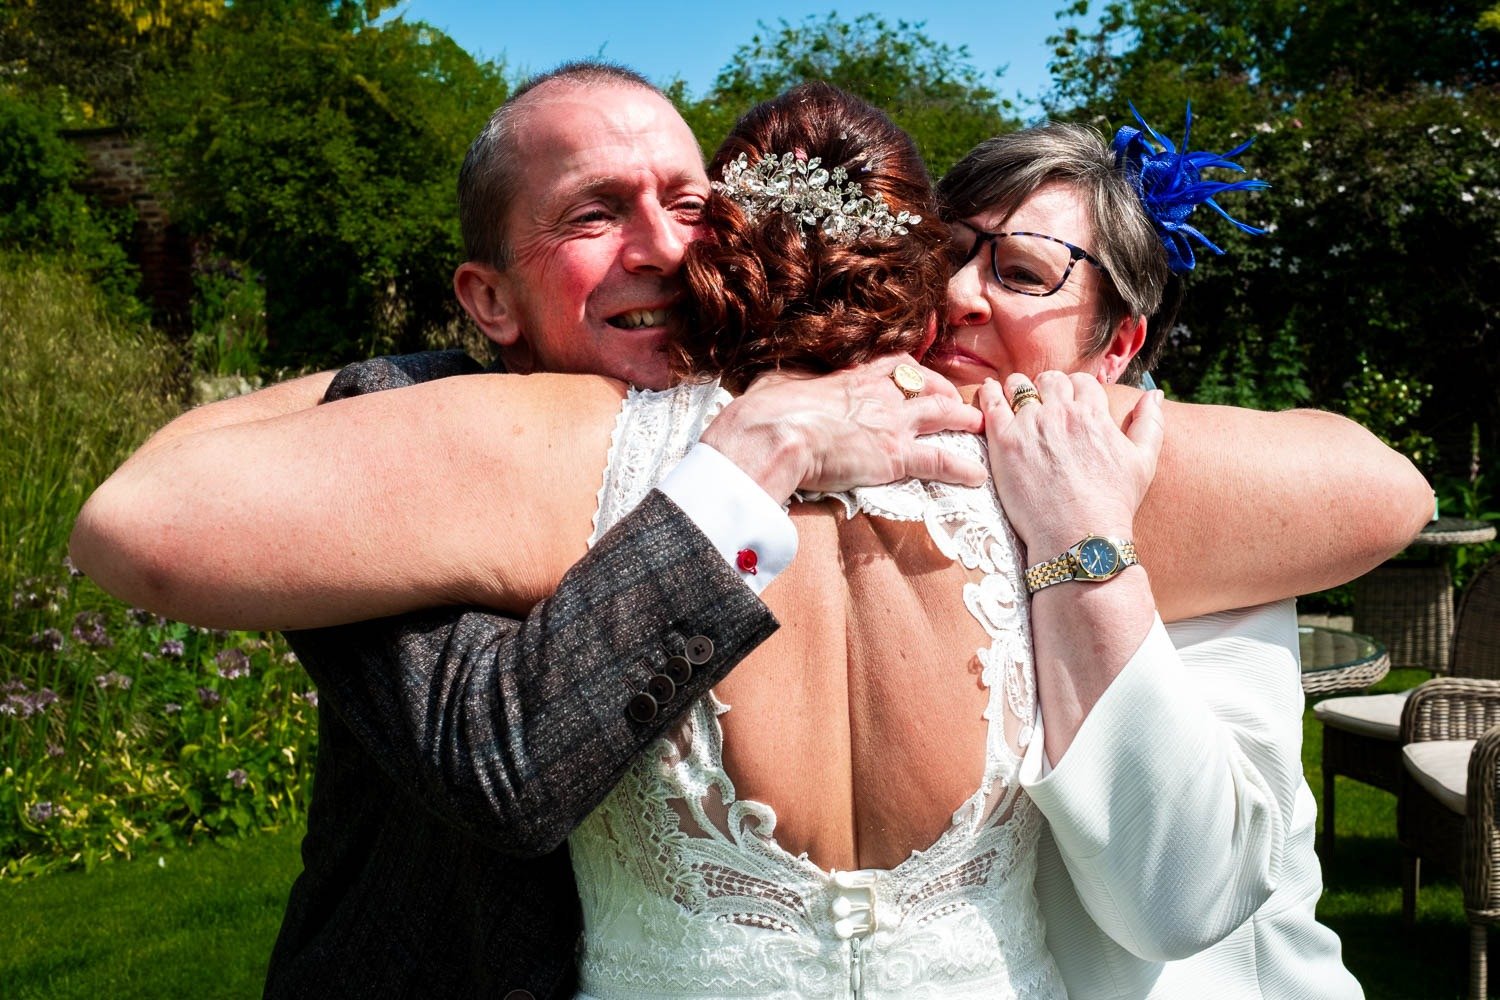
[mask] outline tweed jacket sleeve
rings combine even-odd
[[[777,623],[688,517],[666,496],[654,491],[567,573],[555,594],[521,621],[477,608],[441,609],[348,626],[291,633],[288,638],[319,687],[320,698],[336,712],[387,774],[445,820],[502,852],[535,856],[554,849],[618,781],[629,762],[686,708],[775,630]],[[458,351],[372,361],[344,370],[330,387],[330,399],[480,369]],[[647,722],[637,721],[629,706],[691,641],[697,651],[712,650]]]

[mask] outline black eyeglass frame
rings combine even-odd
[[[1103,263],[1083,248],[1062,239],[1046,234],[1024,231],[992,233],[965,224],[964,225],[976,234],[974,242],[959,268],[965,266],[976,257],[985,244],[991,244],[991,271],[998,283],[1005,289],[1014,293],[1038,297],[1050,296],[1061,290],[1079,260],[1086,260],[1095,267],[1105,279],[1109,279],[1109,271]],[[1039,292],[1016,288],[1009,284],[999,272],[997,251],[999,239],[1013,236],[1021,236],[1038,238],[1061,244],[1069,250],[1070,260],[1057,284],[1048,291]]]

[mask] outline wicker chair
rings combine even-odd
[[[1393,668],[1421,668],[1440,675],[1448,673],[1448,648],[1454,624],[1452,584],[1446,562],[1424,564],[1413,562],[1380,566],[1354,581],[1354,631],[1371,636],[1386,645]]]
[[[1372,636],[1386,646],[1392,667],[1428,669],[1438,676],[1449,673],[1450,640],[1455,626],[1454,599],[1447,559],[1438,554],[1443,548],[1454,545],[1483,543],[1496,537],[1495,525],[1461,518],[1442,517],[1427,525],[1414,541],[1409,552],[1424,558],[1388,562],[1354,581],[1354,631]]]
[[[1409,926],[1414,919],[1421,858],[1453,871],[1460,880],[1470,932],[1470,997],[1486,997],[1488,924],[1500,922],[1500,778],[1500,678],[1500,603],[1500,561],[1499,557],[1484,566],[1466,592],[1459,609],[1453,645],[1453,667],[1487,675],[1483,678],[1437,678],[1418,687],[1407,700],[1401,722],[1403,767],[1398,788],[1398,836],[1404,852],[1403,919]]]
[[[1400,723],[1404,706],[1411,691],[1395,693],[1328,698],[1314,706],[1314,716],[1323,726],[1322,762],[1323,784],[1322,819],[1322,844],[1324,864],[1331,859],[1334,845],[1334,776],[1343,775],[1396,794],[1403,768]],[[1456,677],[1500,679],[1500,581],[1500,556],[1487,562],[1472,578],[1461,603],[1458,630],[1451,636],[1452,658],[1445,648],[1441,670],[1436,663],[1427,666],[1437,675],[1449,670]]]

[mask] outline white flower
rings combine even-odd
[[[1462,202],[1469,203],[1474,202],[1475,198],[1474,194],[1469,191],[1463,191],[1460,196]]]

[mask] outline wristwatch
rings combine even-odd
[[[1034,565],[1025,570],[1024,577],[1028,592],[1032,594],[1047,587],[1069,581],[1100,582],[1113,578],[1126,567],[1139,564],[1133,541],[1097,535],[1089,535],[1055,558]]]

